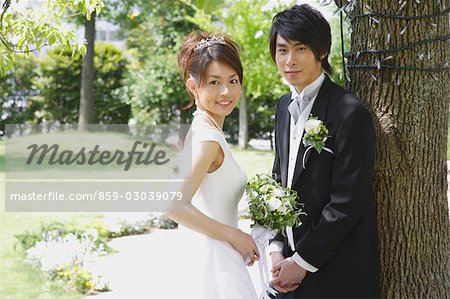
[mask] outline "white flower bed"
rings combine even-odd
[[[106,253],[101,243],[98,247],[95,243],[98,237],[98,233],[96,229],[89,229],[79,237],[72,233],[65,235],[58,231],[45,232],[43,235],[43,240],[38,242],[32,247],[26,250],[26,262],[40,269],[52,278],[58,275],[58,271],[64,268],[73,266],[74,267],[88,268],[100,256]],[[100,273],[92,273],[92,266],[91,269],[91,284],[94,290],[101,290],[106,288],[107,283],[102,280]]]

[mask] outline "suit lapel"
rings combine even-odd
[[[289,154],[290,132],[290,114],[288,110],[288,107],[291,101],[291,93],[289,93],[282,103],[280,107],[280,119],[278,131],[280,143],[280,151],[281,149],[280,158],[280,166],[281,178],[282,186],[287,187],[287,178],[288,168]]]
[[[322,85],[316,98],[311,111],[311,115],[327,123],[327,109],[329,98],[329,94],[333,84],[331,80],[325,75],[325,79]],[[303,163],[303,158],[305,154],[307,148],[303,144],[303,142],[301,142],[298,153],[294,172],[292,186],[294,186],[294,184],[304,170]],[[311,154],[315,149],[311,149],[306,153],[305,162],[305,166],[307,166],[307,162]]]

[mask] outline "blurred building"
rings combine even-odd
[[[126,40],[124,36],[123,32],[119,26],[105,20],[101,20],[101,16],[96,19],[96,41],[108,42],[123,50],[126,46]],[[23,0],[16,2],[12,2],[11,9],[23,12],[30,9],[35,9],[40,6],[41,0]],[[76,35],[77,40],[81,41],[85,39],[85,32],[83,26],[77,26],[74,21],[73,23],[68,23],[64,24],[65,30],[74,30]],[[39,56],[45,53],[45,48],[43,53],[35,53]]]

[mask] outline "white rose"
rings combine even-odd
[[[283,214],[285,214],[287,211],[287,209],[283,204],[281,205],[280,206],[277,210]]]
[[[320,131],[320,126],[321,128],[322,121],[314,119],[310,119],[312,120],[308,120],[305,124],[305,130],[308,134],[312,134],[314,135],[319,133]]]
[[[269,189],[269,185],[265,185],[261,187],[260,190],[262,193],[267,193],[268,189]]]
[[[280,197],[284,196],[284,191],[282,189],[278,188],[276,188],[275,190],[274,188],[273,194],[278,197]]]
[[[272,211],[278,210],[282,204],[281,200],[275,197],[271,197],[269,200],[268,205],[269,210]]]

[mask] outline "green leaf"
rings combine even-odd
[[[56,42],[56,38],[53,32],[50,32],[50,35],[46,38],[48,38],[49,45],[54,45]]]

